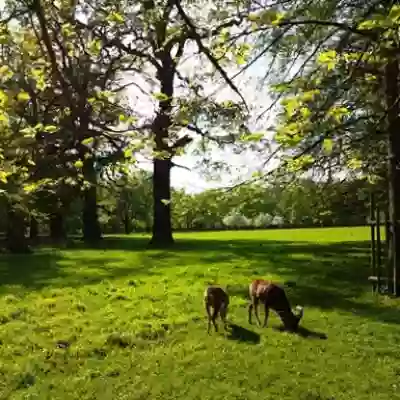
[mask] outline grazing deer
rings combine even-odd
[[[208,317],[208,329],[207,331],[209,334],[211,326],[211,322],[213,323],[216,333],[218,330],[216,323],[216,319],[219,313],[224,324],[225,330],[227,327],[226,317],[229,303],[229,296],[221,287],[212,285],[207,287],[204,293],[204,301],[206,310]],[[213,312],[211,315],[211,308],[213,308]]]
[[[253,309],[258,323],[260,326],[261,324],[258,313],[258,306],[260,302],[265,305],[265,317],[263,327],[266,327],[270,308],[274,310],[280,317],[284,325],[285,329],[293,331],[297,330],[299,322],[303,316],[303,308],[299,306],[296,307],[297,315],[295,315],[292,311],[284,289],[270,281],[259,279],[252,282],[249,287],[250,298],[251,302],[249,306],[249,323],[252,324],[251,320]]]

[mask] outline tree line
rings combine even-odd
[[[188,193],[181,189],[172,189],[171,204],[172,216],[171,220],[173,229],[179,231],[237,229],[257,229],[291,227],[308,227],[347,226],[365,225],[369,214],[370,185],[364,180],[324,182],[317,182],[311,179],[302,179],[290,183],[279,181],[273,183],[244,185],[233,190],[219,189],[211,189],[198,193]],[[130,179],[123,177],[120,181],[110,182],[99,189],[98,198],[98,212],[101,231],[108,234],[130,234],[136,232],[151,232],[153,220],[151,173],[140,170],[131,175]],[[45,213],[38,215],[34,221],[36,225],[31,226],[31,239],[36,239],[40,236],[50,236],[54,241],[67,239],[68,235],[81,235],[83,227],[79,211],[82,207],[82,199],[78,197],[71,202],[67,213],[54,215]],[[54,218],[62,225],[62,232],[54,222]],[[0,222],[0,232],[5,230],[4,222]]]

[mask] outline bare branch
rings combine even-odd
[[[174,162],[172,162],[172,167],[176,167],[181,168],[186,170],[191,171],[191,169],[185,166],[178,164]]]

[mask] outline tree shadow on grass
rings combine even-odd
[[[369,242],[342,242],[324,243],[263,240],[229,240],[228,234],[226,240],[200,239],[178,239],[175,246],[166,250],[157,250],[148,248],[148,237],[106,237],[101,243],[99,248],[105,251],[102,255],[86,252],[81,258],[73,257],[69,259],[64,252],[38,249],[34,255],[12,256],[0,256],[0,291],[4,285],[21,285],[29,289],[36,289],[46,286],[63,285],[75,287],[84,284],[93,284],[102,280],[124,277],[145,277],[149,275],[162,275],[169,267],[195,265],[198,271],[204,266],[204,278],[211,264],[218,268],[220,262],[232,270],[232,275],[246,279],[250,282],[254,277],[267,277],[272,274],[280,276],[282,281],[290,280],[296,282],[296,287],[288,288],[288,296],[291,303],[314,307],[324,310],[340,310],[384,322],[400,324],[399,307],[379,304],[372,301],[357,301],[371,289],[367,279],[369,272]],[[248,285],[234,285],[229,286],[228,292],[232,295],[248,298]],[[133,264],[126,258],[119,258],[109,250],[126,255],[135,254]],[[88,248],[82,243],[72,241],[69,245],[70,250]],[[75,262],[77,267],[77,274],[73,273],[71,266]],[[67,271],[63,266],[64,262],[70,263]]]
[[[77,287],[125,277],[133,278],[130,284],[135,286],[141,282],[141,278],[145,278],[152,275],[157,275],[161,272],[151,269],[146,263],[146,259],[139,259],[139,264],[131,265],[121,265],[125,261],[116,257],[111,257],[106,254],[102,257],[97,256],[93,258],[88,255],[70,258],[56,250],[50,250],[36,250],[35,254],[25,255],[4,255],[0,256],[0,293],[14,292],[14,287],[17,286],[15,290],[38,290],[48,287],[56,288],[63,287]]]
[[[240,342],[244,342],[254,344],[259,344],[261,338],[259,334],[255,332],[249,330],[243,327],[236,324],[230,323],[229,326],[229,332],[227,338],[231,340],[235,340]]]

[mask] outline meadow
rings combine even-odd
[[[0,399],[227,399],[278,399],[309,400],[326,399],[379,400],[400,398],[400,301],[372,294],[367,278],[369,274],[369,257],[368,228],[349,228],[191,233],[176,234],[177,243],[172,250],[156,250],[148,248],[146,235],[107,236],[99,249],[89,249],[78,243],[63,249],[41,248],[29,256],[0,255]],[[283,282],[289,280],[297,283],[287,291],[293,307],[298,303],[306,308],[298,335],[279,331],[280,319],[271,311],[268,327],[263,329],[247,323],[247,287],[251,279],[261,276]],[[228,285],[231,301],[228,318],[232,325],[228,331],[208,335],[202,296],[206,283]]]

